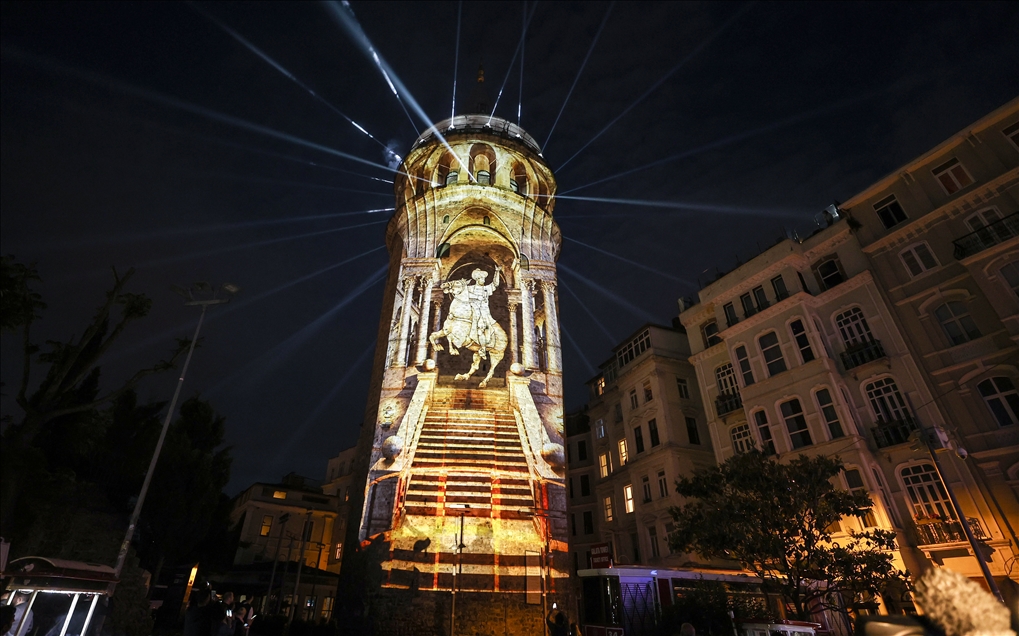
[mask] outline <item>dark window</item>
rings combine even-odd
[[[860,494],[869,495],[863,482],[861,474],[858,469],[846,469],[844,473],[851,492],[855,494]],[[864,526],[869,528],[877,526],[876,518],[872,507],[867,509],[862,521]]]
[[[799,400],[795,399],[781,404],[780,408],[792,443],[793,449],[797,449],[812,445],[812,442],[804,415]]]
[[[826,389],[820,389],[815,394],[821,411],[822,417],[826,424],[832,439],[840,438],[844,436],[844,432],[836,412],[830,392]]]
[[[443,258],[449,256],[451,247],[449,242],[441,244],[437,247],[436,252],[436,258]]]
[[[701,328],[706,347],[711,347],[721,342],[721,339],[718,335],[718,331],[717,322],[713,319],[704,323]]]
[[[749,317],[757,313],[757,309],[755,308],[752,296],[748,293],[740,295],[740,300],[745,316]]]
[[[768,307],[770,303],[767,299],[763,286],[758,286],[752,290],[758,309],[762,310]]]
[[[980,337],[981,334],[972,319],[964,303],[957,301],[951,301],[936,308],[934,313],[952,344],[958,345]]]
[[[566,448],[567,464],[572,463],[572,444],[568,443],[566,444]]]
[[[645,403],[649,402],[653,400],[653,395],[652,388],[650,382],[645,382],[643,385],[643,389],[644,399]]]
[[[652,494],[649,477],[644,475],[642,478],[643,502],[646,503],[652,501]]]
[[[652,526],[648,528],[649,539],[651,550],[651,556],[654,558],[658,558],[660,555],[660,550],[658,542],[657,531],[656,526]]]
[[[584,511],[583,514],[583,518],[584,534],[589,535],[594,533],[593,522],[593,515],[592,511]]]
[[[697,419],[690,417],[685,418],[688,436],[690,444],[696,445],[700,445],[699,433],[696,420]]]
[[[615,422],[620,422],[623,420],[622,409],[621,403],[616,403],[614,406],[614,410]]]
[[[732,302],[724,304],[723,309],[727,325],[728,326],[732,326],[736,324],[739,320]]]
[[[648,421],[650,442],[651,447],[657,447],[660,443],[659,434],[656,419],[652,419]]]
[[[941,184],[948,195],[953,194],[963,188],[973,183],[972,179],[957,159],[953,158],[947,162],[933,169],[932,172],[937,179]]]
[[[783,277],[779,275],[770,280],[776,297],[776,301],[783,300],[789,296]]]
[[[634,432],[635,448],[637,453],[640,453],[644,451],[644,442],[643,438],[642,429],[640,426],[634,427]]]
[[[775,444],[773,438],[765,411],[759,410],[754,413],[754,420],[763,444],[763,450],[767,456],[776,454]]]
[[[1019,121],[1007,127],[1002,131],[1005,136],[1019,149]]]
[[[764,335],[759,338],[759,343],[770,377],[787,370],[776,332],[772,331]]]
[[[743,380],[746,387],[754,384],[754,378],[751,366],[745,346],[742,345],[735,348],[734,350]]]
[[[681,399],[689,399],[690,397],[689,389],[688,384],[686,380],[681,378],[677,378],[677,386],[679,393]]]
[[[999,376],[981,382],[978,386],[978,390],[1000,426],[1007,426],[1019,424],[1019,394],[1009,377]]]
[[[578,456],[578,460],[583,461],[587,459],[586,441],[578,441],[577,446]]]
[[[790,323],[790,328],[804,364],[811,361],[815,358],[811,346],[802,321],[796,320]]]
[[[574,498],[574,481],[572,477],[570,477],[568,481],[569,491],[569,498],[572,499]]]
[[[665,471],[660,469],[657,474],[660,496],[664,498],[668,496],[668,484]]]
[[[639,404],[637,394],[635,389],[630,391],[629,396],[630,398],[631,410],[638,408]]]
[[[590,495],[590,482],[589,475],[581,475],[580,479],[580,483],[581,497],[585,497]]]
[[[907,219],[906,215],[901,206],[893,195],[886,198],[873,205],[879,218],[882,222],[885,228],[891,228]]]
[[[641,563],[641,559],[638,534],[636,533],[631,533],[630,537],[633,551],[634,564],[638,564]]]
[[[577,531],[575,514],[571,513],[570,516],[570,522],[571,536],[577,536]],[[576,553],[574,553],[575,560],[576,562]]]
[[[845,281],[845,277],[837,257],[832,256],[817,263],[814,268],[815,273],[822,290],[827,290]]]

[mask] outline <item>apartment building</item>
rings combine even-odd
[[[1019,238],[1019,152],[1019,103],[1016,99],[844,203],[818,216],[819,228],[805,240],[783,240],[700,290],[698,302],[679,316],[690,334],[691,358],[708,416],[711,441],[718,461],[754,446],[783,459],[798,454],[840,456],[847,466],[840,478],[845,489],[866,489],[875,505],[865,519],[844,519],[839,532],[876,526],[896,531],[899,546],[898,564],[915,573],[935,564],[984,580],[961,523],[971,527],[997,584],[1007,596],[1016,596],[1019,506],[1019,348]],[[925,444],[916,439],[920,429],[925,430],[964,513],[958,518]]]
[[[571,551],[580,569],[591,567],[590,552],[596,546],[608,546],[615,564],[643,564],[662,567],[691,565],[696,557],[688,554],[674,554],[668,549],[667,534],[673,529],[669,508],[681,504],[673,486],[677,477],[714,463],[715,459],[705,413],[702,409],[686,334],[677,323],[676,329],[647,323],[614,349],[612,357],[600,366],[600,373],[588,382],[592,394],[583,423],[568,430],[568,491]]]

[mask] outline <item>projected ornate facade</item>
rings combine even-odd
[[[458,611],[467,611],[471,596],[502,604],[539,622],[555,600],[564,608],[562,577],[567,577],[561,358],[555,264],[560,248],[560,231],[552,216],[556,183],[534,140],[516,125],[485,115],[464,115],[437,124],[416,140],[396,181],[396,211],[386,231],[391,263],[361,449],[369,463],[358,539],[364,547],[381,545],[381,585],[393,599],[402,588],[447,607],[455,596]]]

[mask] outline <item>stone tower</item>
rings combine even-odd
[[[560,609],[573,607],[566,597],[568,568],[564,478],[562,368],[555,264],[561,247],[560,231],[552,216],[556,182],[534,139],[517,125],[486,115],[461,115],[434,125],[416,140],[395,182],[396,210],[385,234],[391,261],[360,451],[367,477],[357,538],[362,555],[370,554],[375,574],[374,621],[393,629],[424,629],[446,634],[452,616],[459,633],[541,633],[545,613],[557,602]]]

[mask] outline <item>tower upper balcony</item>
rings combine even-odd
[[[416,148],[433,140],[437,140],[437,132],[444,137],[463,133],[472,134],[492,134],[513,141],[522,142],[540,157],[542,157],[541,149],[536,140],[521,127],[506,120],[482,114],[469,114],[456,116],[433,125],[422,133],[413,144],[412,148]]]

